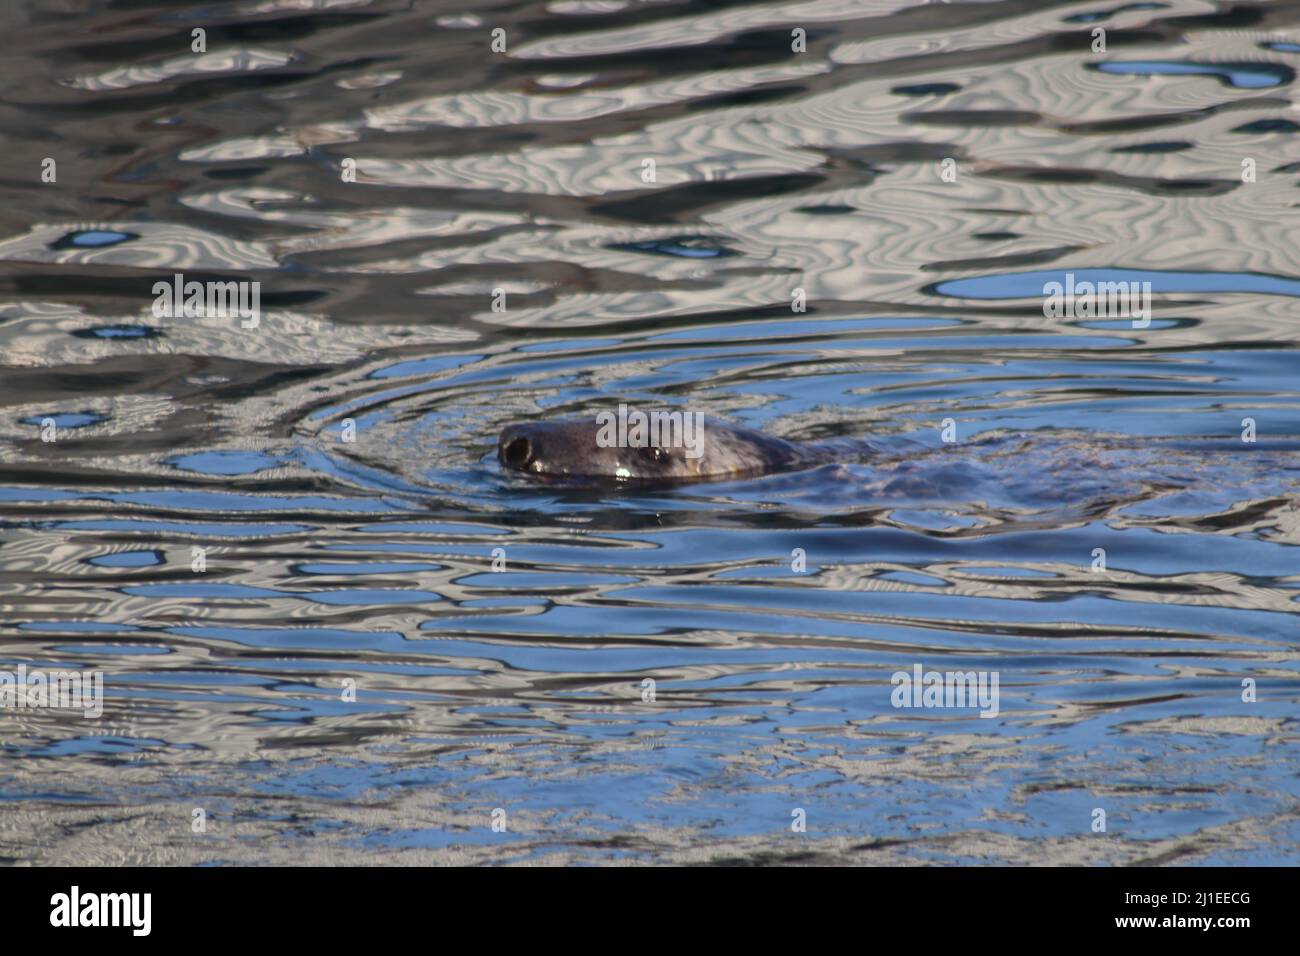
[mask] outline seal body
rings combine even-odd
[[[781,471],[811,464],[817,456],[807,448],[751,429],[713,419],[705,420],[700,429],[700,441],[692,448],[666,444],[610,442],[596,421],[576,419],[509,425],[502,431],[498,441],[498,459],[505,468],[540,478],[566,480],[660,483],[716,480]]]

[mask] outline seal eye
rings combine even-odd
[[[652,462],[659,462],[668,458],[668,454],[664,449],[654,446],[644,446],[638,449],[638,452],[642,458]]]
[[[528,438],[519,437],[510,441],[503,450],[503,460],[508,466],[518,469],[524,469],[532,460],[532,450]]]

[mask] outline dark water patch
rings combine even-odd
[[[204,22],[208,49],[217,50],[224,46],[238,46],[244,43],[286,43],[311,36],[323,28],[352,26],[375,15],[363,13],[350,15],[332,14],[291,15],[267,20],[228,21],[224,23]],[[66,45],[65,52],[79,60],[89,63],[154,62],[160,49],[186,51],[190,50],[193,37],[188,29],[161,34],[154,29],[143,29],[137,24],[132,24],[135,29],[126,31],[124,38]]]
[[[210,393],[228,401],[251,396],[263,392],[285,387],[295,383],[316,379],[329,370],[329,366],[308,365],[310,366],[267,371],[264,375],[254,376],[245,374],[242,379],[207,387]]]
[[[1232,30],[1258,26],[1264,21],[1266,6],[1243,3],[1235,3],[1227,8],[1209,13],[1172,17],[1166,22],[1177,30],[1215,29]]]
[[[1099,183],[1155,195],[1188,195],[1217,196],[1229,192],[1242,184],[1237,180],[1180,179],[1128,176],[1113,171],[1059,167],[1050,168],[997,166],[982,170],[980,174],[985,176],[1039,183],[1076,184]]]
[[[673,20],[691,11],[690,5],[677,0],[652,5],[622,7],[614,11],[592,11],[579,8],[567,10],[563,17],[533,16],[519,24],[533,40],[579,36],[585,33],[607,29],[615,22],[622,28],[647,26],[666,20]],[[435,20],[429,22],[429,27],[451,38],[465,35],[466,30],[449,27]],[[706,11],[718,8],[711,3],[700,9]],[[617,13],[616,21],[611,19],[610,12]]]
[[[593,214],[624,220],[657,223],[668,223],[697,218],[699,214],[710,208],[744,200],[810,190],[822,184],[826,178],[816,174],[799,173],[772,177],[756,177],[677,186],[627,198],[608,201],[592,206]]]
[[[1081,135],[1104,135],[1141,133],[1166,127],[1196,123],[1224,112],[1247,111],[1286,108],[1290,101],[1272,97],[1239,100],[1191,110],[1168,112],[1145,112],[1138,115],[1102,120],[1064,124],[1058,127],[1062,132]]]
[[[935,143],[916,141],[897,141],[849,147],[830,147],[820,150],[830,158],[873,171],[883,164],[932,161],[951,157],[961,159],[966,155],[962,145],[951,143]]]
[[[812,215],[843,215],[852,213],[856,211],[855,207],[845,205],[825,204],[821,205],[797,207],[794,211]]]
[[[1130,153],[1143,154],[1163,154],[1184,151],[1195,148],[1195,144],[1187,141],[1167,141],[1132,145],[1124,147],[1115,147],[1110,152],[1124,154]]]
[[[895,86],[891,89],[891,93],[908,96],[941,95],[959,91],[962,87],[956,83],[940,82],[927,83]]]
[[[266,309],[293,309],[317,303],[329,296],[329,291],[322,289],[285,289],[281,288],[262,289],[260,300],[261,308]],[[233,281],[228,278],[212,280],[219,282]]]
[[[151,339],[165,337],[163,329],[148,326],[125,324],[112,324],[74,330],[68,334],[80,338],[117,339]]]
[[[769,66],[801,56],[792,49],[789,29],[773,29],[752,31],[714,39],[707,43],[678,46],[667,44],[656,47],[640,47],[607,54],[581,54],[550,58],[546,62],[549,67],[580,74],[593,73],[600,74],[623,71],[663,78],[708,72],[724,60],[731,69]],[[499,65],[504,74],[514,76],[531,76],[538,70],[535,63],[513,59]],[[831,35],[828,31],[806,27],[808,50],[812,50],[820,40]]]
[[[1270,118],[1254,121],[1234,128],[1229,131],[1233,133],[1250,134],[1282,133],[1288,134],[1300,131],[1300,124],[1287,119],[1277,118]]]
[[[790,84],[766,87],[707,97],[689,102],[685,108],[688,113],[740,107],[747,107],[787,100],[806,92],[806,87]]]
[[[953,126],[973,129],[1039,125],[1043,120],[1042,115],[1035,112],[1019,110],[958,110],[915,112],[903,114],[900,121],[931,126]]]
[[[155,298],[152,287],[158,281],[172,283],[176,270],[145,277],[105,275],[90,270],[101,268],[92,262],[45,272],[50,266],[33,263],[25,273],[0,278],[0,288],[30,296],[43,296],[56,299],[93,296],[127,303],[133,310],[152,304]],[[312,304],[328,297],[329,291],[322,289],[285,289],[283,278],[273,282],[262,279],[261,305],[265,309],[292,308]],[[185,282],[220,283],[251,281],[249,276],[217,273],[206,269],[189,268],[184,270]]]
[[[203,170],[203,175],[208,178],[219,180],[239,180],[252,179],[265,174],[269,172],[269,167],[261,166],[236,166],[238,167],[210,168]]]

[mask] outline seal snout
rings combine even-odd
[[[503,466],[516,470],[529,470],[536,460],[536,450],[534,442],[521,426],[510,426],[503,430],[499,438],[498,447],[498,458]]]

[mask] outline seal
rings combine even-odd
[[[658,443],[630,432],[613,442],[608,427],[592,420],[560,420],[511,424],[499,434],[497,456],[505,470],[556,483],[660,485],[738,479],[835,466],[804,483],[797,477],[789,487],[797,492],[842,490],[865,500],[960,501],[997,501],[1001,506],[1028,509],[1070,502],[1114,503],[1195,486],[1240,489],[1242,494],[1294,495],[1300,484],[1300,442],[1290,437],[1247,445],[1235,440],[1116,436],[1066,430],[1028,433],[996,431],[979,434],[960,444],[928,444],[899,436],[836,438],[805,443],[789,441],[716,419],[702,420],[690,442],[670,446],[661,433]]]
[[[809,466],[824,460],[824,454],[816,449],[769,436],[749,428],[711,419],[701,427],[702,444],[698,450],[645,443],[619,446],[597,440],[602,429],[595,421],[574,419],[508,425],[498,439],[498,460],[507,469],[544,479],[654,483],[712,481],[790,470]]]

